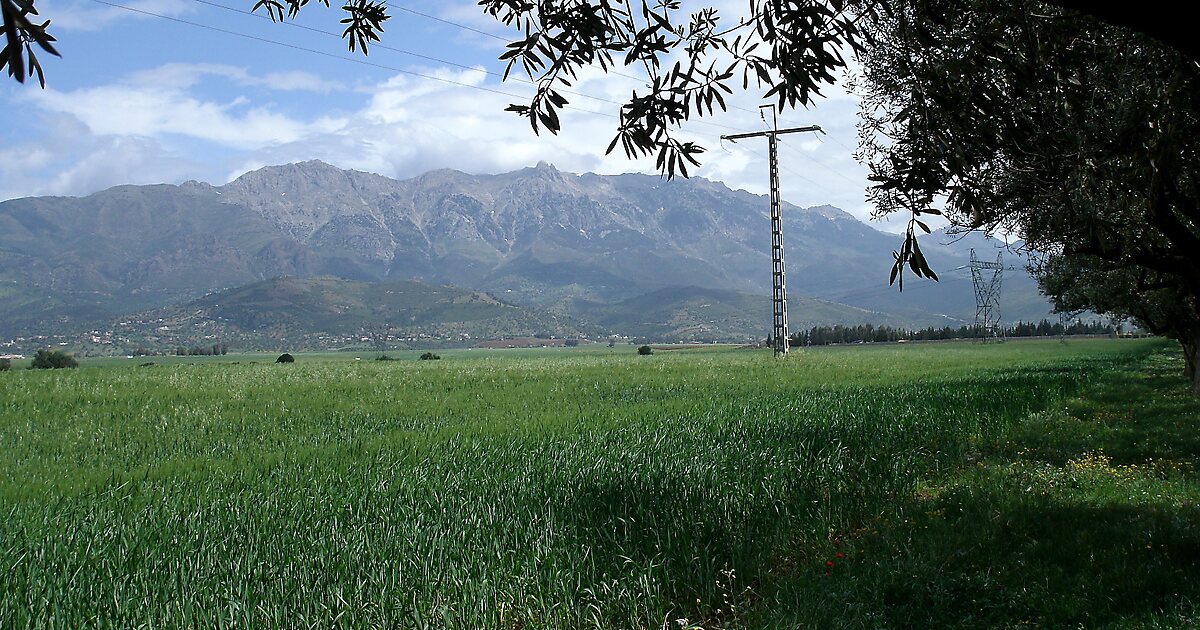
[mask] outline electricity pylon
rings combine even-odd
[[[977,259],[974,247],[970,251],[970,262],[968,266],[971,272],[976,302],[976,328],[983,342],[998,339],[1001,328],[1000,298],[1004,267],[1002,260],[1002,253],[998,251],[996,262],[981,261]],[[985,279],[985,270],[991,271],[990,278]]]
[[[722,136],[721,139],[733,142],[737,140],[764,136],[768,138],[769,151],[770,203],[772,239],[772,287],[773,317],[772,340],[775,356],[787,355],[789,338],[784,261],[784,251],[778,169],[777,136],[790,133],[822,131],[820,127],[815,125],[795,128],[779,129],[774,105],[764,105],[760,109],[769,107],[772,112],[772,129],[767,131]]]

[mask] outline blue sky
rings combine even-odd
[[[602,155],[615,130],[617,105],[596,100],[621,101],[638,85],[634,79],[586,72],[573,90],[594,98],[573,97],[559,136],[533,135],[526,121],[502,110],[531,92],[528,86],[485,73],[499,73],[506,29],[480,11],[474,0],[433,2],[420,0],[393,3],[382,45],[438,59],[427,59],[376,46],[368,57],[349,52],[340,38],[239,13],[253,6],[252,0],[111,0],[115,3],[165,17],[154,17],[88,0],[44,0],[37,5],[59,39],[63,59],[43,57],[48,87],[0,81],[0,101],[20,115],[0,132],[6,161],[0,162],[0,199],[34,195],[83,195],[122,183],[177,183],[192,179],[222,184],[249,170],[266,165],[313,159],[403,179],[439,167],[475,173],[503,172],[546,161],[565,171],[606,173],[654,172],[653,163]],[[865,219],[871,213],[863,198],[867,171],[852,158],[858,100],[836,87],[811,109],[782,113],[781,126],[820,124],[829,135],[794,135],[781,140],[783,198],[801,206],[831,203]],[[767,190],[765,140],[721,144],[719,135],[766,128],[757,111],[761,95],[753,89],[729,101],[738,109],[685,126],[684,134],[709,148],[695,174],[759,193]],[[321,31],[339,31],[340,11],[312,3],[301,15],[297,24]],[[723,15],[730,16],[748,4],[745,0],[718,0]],[[413,10],[498,36],[493,37],[417,15]]]

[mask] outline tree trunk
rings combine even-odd
[[[1193,394],[1200,395],[1200,371],[1197,370],[1197,365],[1200,360],[1200,342],[1193,341],[1189,344],[1184,346],[1184,350],[1186,363],[1185,372],[1191,383]]]
[[[1185,374],[1191,384],[1191,389],[1193,394],[1200,395],[1200,371],[1197,370],[1198,363],[1200,363],[1200,334],[1190,334],[1188,335],[1180,335],[1179,340],[1182,347],[1185,360]]]

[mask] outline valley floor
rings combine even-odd
[[[440,361],[378,361],[299,356],[292,366],[246,360],[147,365],[0,373],[0,627],[176,627],[685,628],[1092,626],[1180,627],[1200,623],[1200,426],[1200,402],[1187,395],[1177,348],[1159,340],[1058,340],[988,345],[961,343],[803,349],[781,362],[763,351],[722,348],[636,354],[633,348],[444,354]]]

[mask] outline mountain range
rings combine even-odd
[[[410,282],[408,293],[428,292],[433,303],[446,284],[501,306],[508,325],[489,327],[490,335],[542,328],[565,334],[620,334],[667,339],[739,339],[765,336],[769,325],[769,226],[767,198],[700,178],[665,180],[655,176],[570,174],[546,164],[498,175],[474,175],[442,169],[403,181],[314,161],[261,168],[220,187],[194,181],[178,185],[120,186],[83,197],[36,197],[0,202],[0,338],[107,328],[117,320],[178,318],[183,307],[213,294],[228,293],[226,302],[255,303],[254,291],[281,291],[276,278],[317,279],[331,302],[315,310],[335,314],[353,294],[367,303],[389,289],[368,287],[374,283]],[[881,323],[915,326],[973,322],[974,298],[965,265],[971,247],[993,261],[997,244],[977,234],[955,239],[938,232],[925,237],[925,254],[943,282],[910,281],[902,293],[886,283],[898,236],[877,230],[831,205],[805,208],[784,204],[788,283],[793,328],[832,323]],[[1027,273],[1012,270],[1005,278],[1002,308],[1006,320],[1041,319],[1051,310]],[[298,317],[293,326],[345,329],[389,324],[385,312],[346,307],[355,317]],[[281,311],[242,317],[254,327],[282,320]],[[441,316],[443,324],[462,314],[452,308]],[[194,304],[197,317],[219,317]]]

